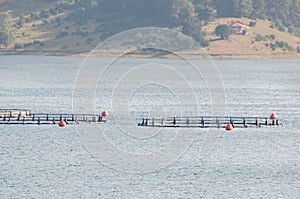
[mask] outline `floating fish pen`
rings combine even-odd
[[[177,117],[155,118],[143,118],[141,122],[137,126],[150,127],[168,127],[179,128],[177,127],[186,128],[225,128],[229,130],[231,125],[231,128],[248,128],[279,127],[283,126],[275,116],[270,118],[266,117],[229,117],[207,116],[200,116],[196,117]]]
[[[0,124],[12,124],[10,125],[17,124],[27,125],[31,124],[31,125],[35,124],[39,125],[50,124],[58,124],[62,126],[60,122],[64,122],[66,124],[90,123],[103,123],[105,122],[104,117],[107,116],[107,112],[98,115],[94,114],[64,114],[42,113],[33,113],[29,110],[11,109],[0,109]]]
[[[0,117],[9,116],[9,117],[20,116],[29,116],[31,113],[31,111],[26,109],[0,109]]]

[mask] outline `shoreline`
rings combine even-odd
[[[206,54],[194,52],[181,52],[177,54],[183,55],[190,59],[199,59],[230,60],[279,60],[288,59],[286,60],[300,59],[300,53],[291,53],[257,54]],[[88,57],[90,52],[81,52],[83,53],[77,52],[55,52],[47,51],[49,52],[25,51],[16,51],[12,50],[6,51],[0,50],[0,56],[46,56],[69,57]],[[175,56],[175,54],[162,55],[158,54],[137,54],[139,53],[123,54],[122,49],[117,51],[109,52],[105,52],[105,57],[114,57],[121,56],[125,58],[149,58],[174,59],[178,59],[178,56]],[[98,56],[92,55],[92,57],[102,57]]]

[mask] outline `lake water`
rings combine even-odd
[[[202,66],[212,65],[217,67],[220,74],[212,77],[203,72],[200,79],[192,68],[186,69],[182,60],[154,59],[119,59],[104,71],[103,76],[97,78],[96,84],[92,80],[109,60],[93,58],[87,63],[81,58],[14,56],[0,56],[0,108],[14,108],[29,109],[33,112],[60,113],[109,111],[108,123],[96,125],[88,124],[71,125],[61,129],[57,125],[43,126],[24,126],[0,125],[0,198],[300,198],[300,60],[233,60],[199,61],[200,71]],[[284,128],[236,129],[230,132],[220,129],[214,135],[212,144],[208,144],[210,132],[204,129],[165,130],[137,127],[140,117],[151,116],[156,117],[182,115],[212,115],[213,103],[227,115],[238,116],[268,116],[274,111],[284,125]],[[102,141],[96,142],[97,134],[92,134],[94,129],[98,129],[100,134],[122,152],[119,154],[109,151]],[[166,147],[178,137],[182,139],[176,147]],[[201,152],[204,145],[212,149],[204,157]],[[122,153],[135,154],[135,156],[124,156],[124,160],[116,161]],[[154,158],[149,165],[145,157]],[[84,66],[91,63],[96,63],[89,68]],[[167,148],[168,154],[159,153]],[[111,159],[104,155],[109,154]],[[94,149],[100,150],[99,154]]]

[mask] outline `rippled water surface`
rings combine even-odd
[[[202,157],[200,151],[209,133],[205,130],[199,129],[188,149],[168,166],[145,173],[128,173],[104,163],[93,155],[82,141],[74,124],[61,129],[57,126],[0,125],[0,198],[226,198],[230,197],[239,198],[300,198],[300,191],[300,66],[300,60],[277,60],[263,61],[247,60],[239,61],[231,60],[229,61],[214,61],[222,77],[224,88],[226,115],[241,116],[268,116],[274,111],[284,124],[284,128],[238,129],[228,132],[222,129],[218,132],[215,144],[209,155]],[[181,98],[189,96],[188,90],[181,86],[184,82],[171,76],[166,81],[175,84],[179,95],[156,82],[145,85],[139,85],[128,100],[128,108],[124,110],[114,105],[111,98],[117,95],[113,93],[119,80],[125,77],[127,64],[141,65],[147,61],[141,59],[125,59],[115,63],[117,67],[109,68],[108,75],[95,86],[93,100],[96,112],[106,109],[109,113],[120,112],[130,113],[132,117],[127,125],[114,122],[118,115],[108,117],[108,122],[103,125],[103,133],[107,139],[122,150],[133,153],[157,153],[166,146],[174,137],[173,130],[149,132],[150,138],[139,139],[126,132],[126,125],[135,126],[140,117],[149,116],[179,114],[183,111],[187,114],[194,114],[190,100],[183,106],[188,110],[181,110],[183,102],[179,102]],[[35,112],[47,112],[51,113],[72,112],[73,90],[77,73],[84,60],[80,58],[14,56],[1,56],[0,61],[0,108],[25,108]],[[199,103],[198,107],[201,114],[211,114],[211,98],[205,82],[194,79],[193,72],[179,68],[179,73],[185,76],[187,81],[198,86],[194,91]],[[179,67],[183,64],[180,60],[156,59],[152,62]],[[128,85],[135,82],[136,78],[130,78]],[[166,78],[158,70],[157,77]],[[85,89],[84,84],[75,89]],[[102,59],[95,59],[101,66]],[[189,129],[182,132],[189,133]]]

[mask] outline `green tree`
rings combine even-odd
[[[215,30],[215,33],[216,35],[222,37],[220,38],[224,40],[229,38],[229,36],[233,33],[232,29],[227,25],[225,24],[221,24],[217,26]]]
[[[257,18],[264,19],[266,18],[266,4],[265,0],[253,0],[252,5],[252,9],[253,7],[251,15],[253,18]]]
[[[6,49],[8,47],[9,43],[9,35],[5,32],[0,32],[0,45],[4,45]]]
[[[236,17],[249,17],[252,10],[252,0],[233,0],[234,8],[234,12]]]
[[[187,0],[174,0],[172,8],[172,15],[176,26],[181,26],[188,22],[194,16],[195,10],[194,6],[191,1]]]
[[[213,21],[216,17],[217,11],[214,6],[212,0],[200,0],[202,1],[197,0],[193,0],[193,3],[195,7],[195,11],[198,19],[206,24],[211,21]]]
[[[201,30],[202,26],[202,23],[197,16],[196,10],[194,4],[189,0],[173,0],[172,11],[173,22],[173,26],[182,28],[181,29],[183,33],[191,37],[195,40],[201,43],[204,41],[204,34]]]
[[[291,6],[290,9],[289,17],[287,17],[291,20],[289,21],[293,24],[291,26],[297,27],[300,28],[300,0],[292,0]]]
[[[0,17],[0,46],[3,45],[6,47],[4,48],[8,48],[9,45],[14,41],[14,37],[12,29],[12,24],[10,15],[6,14],[1,14]]]
[[[282,22],[285,26],[289,23],[287,17],[288,17],[290,8],[291,0],[268,0],[267,3],[267,7],[266,5],[267,15],[269,20],[273,21],[277,20]]]
[[[183,33],[190,36],[195,40],[198,42],[200,42],[204,39],[203,38],[202,34],[203,35],[201,31],[201,21],[194,17],[195,18],[189,18],[189,19],[185,25],[184,25],[182,29],[182,33]]]
[[[234,16],[234,8],[233,4],[234,6],[233,0],[214,0],[214,4],[217,10],[217,16],[220,17],[230,17]]]

